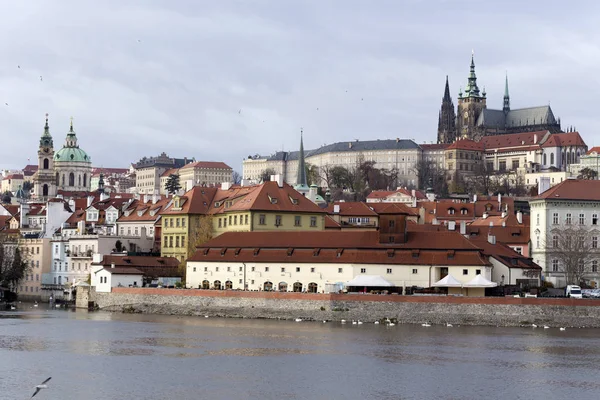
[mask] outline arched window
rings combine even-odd
[[[550,164],[553,165],[554,165],[554,153],[551,153],[550,156]]]
[[[43,186],[42,194],[44,197],[48,196],[48,186],[49,185],[45,184]]]
[[[545,154],[543,154],[543,164],[544,166],[547,165],[547,155]]]
[[[58,171],[56,174],[56,186],[59,186],[60,184],[60,179]]]
[[[202,289],[209,289],[210,287],[210,282],[207,280],[203,280],[202,285]]]
[[[302,283],[298,282],[297,282],[293,284],[293,291],[296,292],[302,292],[302,287],[303,287]]]
[[[78,175],[78,186],[81,186],[82,181],[81,179],[81,175]]]
[[[221,288],[221,281],[217,280],[215,281],[214,282],[214,288],[218,290],[222,289]]]
[[[288,286],[286,282],[280,282],[278,285],[278,290],[281,292],[286,292],[287,290],[287,286]]]
[[[65,176],[63,173],[62,178],[62,185],[64,188],[65,184]]]
[[[88,174],[84,173],[83,178],[83,186],[86,187],[87,187],[87,175]]]
[[[312,282],[308,284],[308,292],[311,293],[317,293],[318,286],[317,283]]]
[[[72,171],[69,175],[69,186],[75,186],[75,177],[73,172]]]
[[[271,291],[273,290],[273,286],[272,282],[268,281],[266,281],[265,283],[264,281],[263,287],[264,291]]]
[[[43,161],[43,169],[49,169],[49,161],[46,157]]]
[[[232,288],[232,281],[228,280],[225,283],[225,289],[227,289],[231,290]]]

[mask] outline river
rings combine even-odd
[[[598,398],[600,394],[600,330],[585,329],[462,327],[399,325],[391,327],[371,324],[355,325],[351,324],[206,318],[57,310],[23,306],[24,311],[0,311],[0,399],[26,399],[32,395],[36,384],[51,376],[50,386],[35,397],[40,400],[59,399],[347,399],[490,399]]]

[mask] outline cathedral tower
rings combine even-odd
[[[53,155],[54,157],[53,140],[49,132],[48,115],[47,113],[45,122],[44,131],[40,139],[38,153],[38,171],[33,175],[34,189],[34,197],[40,200],[50,198],[56,196],[56,178],[54,174]]]
[[[506,116],[510,110],[510,100],[508,86],[508,78],[506,74],[505,83],[505,88],[503,102],[503,111]]]
[[[461,138],[473,139],[477,140],[480,138],[480,134],[477,130],[476,124],[480,114],[486,107],[486,96],[485,89],[481,94],[477,84],[477,80],[475,70],[474,58],[472,54],[470,69],[467,86],[464,91],[464,96],[461,91],[458,98],[457,127],[457,135]]]
[[[438,128],[438,143],[453,143],[456,138],[456,116],[454,106],[450,94],[448,79],[448,76],[446,76],[445,90],[439,115]]]

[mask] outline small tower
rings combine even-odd
[[[34,197],[40,200],[44,200],[48,198],[56,196],[56,183],[57,179],[55,176],[53,159],[54,155],[53,140],[49,130],[48,115],[47,113],[46,115],[44,131],[40,139],[38,153],[38,169],[32,178],[34,185]]]
[[[503,101],[503,111],[506,116],[510,110],[510,102],[508,84],[508,78],[506,73],[505,83],[505,87]]]
[[[101,194],[105,192],[105,187],[104,177],[103,173],[100,173],[98,184],[98,187],[97,192]]]
[[[453,143],[456,138],[456,116],[454,107],[449,88],[448,76],[446,76],[445,90],[439,115],[438,128],[438,143]]]
[[[477,121],[482,110],[486,108],[486,93],[480,93],[477,83],[477,79],[475,71],[474,54],[472,55],[467,85],[465,88],[464,93],[460,93],[458,100],[457,131],[458,136],[469,139],[476,139],[478,136],[477,125]]]
[[[298,166],[296,184],[294,188],[296,190],[304,195],[308,193],[310,189],[308,185],[304,155],[303,138],[303,131],[301,127],[301,133],[300,148],[298,158]]]

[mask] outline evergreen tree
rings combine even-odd
[[[168,178],[166,183],[165,186],[167,193],[172,194],[174,194],[181,189],[181,186],[179,180],[179,175],[174,174],[170,174]]]
[[[20,281],[24,278],[29,266],[26,260],[22,257],[20,249],[17,246],[14,251],[14,252],[10,269],[4,274],[4,282],[10,286],[13,290],[18,286]]]

